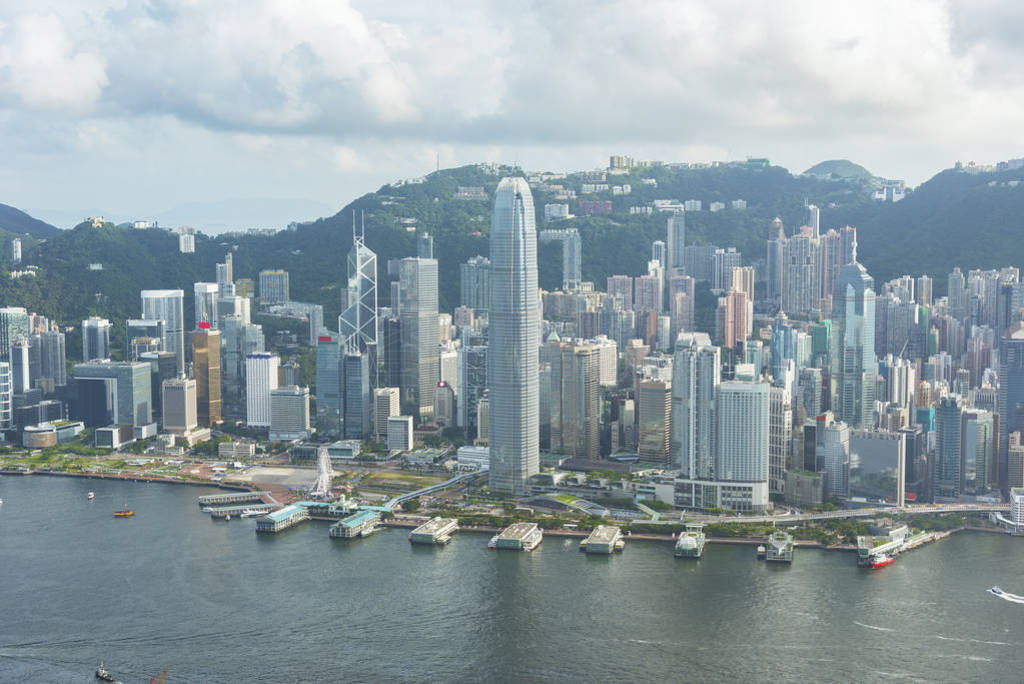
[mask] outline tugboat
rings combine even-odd
[[[101,662],[100,666],[95,673],[95,677],[103,681],[112,682],[114,681],[114,677],[107,671]]]
[[[880,554],[878,557],[872,560],[869,567],[873,569],[881,568],[890,565],[895,562],[895,558],[886,554]]]

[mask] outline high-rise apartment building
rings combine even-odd
[[[180,290],[141,290],[142,319],[149,321],[163,321],[164,327],[162,342],[164,350],[175,354],[177,361],[179,375],[183,375],[185,370],[185,352],[183,302],[184,292]]]
[[[633,310],[633,279],[627,275],[614,275],[607,278],[607,287],[606,289],[608,298],[613,299],[621,296],[622,308],[626,310]]]
[[[401,300],[400,327],[400,346],[402,409],[404,415],[411,415],[419,420],[429,420],[433,414],[433,391],[439,379],[438,277],[437,260],[423,258],[402,258],[400,265],[400,296]]]
[[[666,272],[669,278],[681,275],[687,275],[685,271],[685,213],[680,211],[670,214],[667,220],[667,228],[666,249],[667,255]]]
[[[721,369],[720,349],[712,344],[707,333],[682,333],[677,340],[673,364],[672,393],[671,448],[673,465],[680,469],[680,476],[684,478],[714,480],[715,438],[715,404]]]
[[[503,178],[496,189],[490,238],[491,270],[491,304],[489,311],[488,386],[488,433],[490,449],[489,483],[492,490],[517,495],[526,494],[528,479],[539,471],[538,356],[539,346],[536,227],[533,201],[529,186],[524,178]]]

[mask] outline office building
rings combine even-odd
[[[434,393],[434,404],[435,410],[434,421],[438,426],[443,427],[451,426],[455,425],[455,410],[456,400],[454,390],[448,382],[442,380],[439,381]]]
[[[258,277],[260,302],[263,305],[280,304],[290,301],[289,276],[287,271],[280,269],[261,270]]]
[[[403,452],[410,451],[413,446],[413,420],[412,416],[399,415],[387,418],[387,447],[390,452]]]
[[[850,429],[847,424],[836,420],[830,411],[816,418],[815,445],[815,469],[820,472],[825,472],[826,484],[825,490],[828,497],[849,497],[849,484],[851,457],[850,444]]]
[[[715,477],[718,482],[718,506],[735,510],[761,512],[769,507],[768,489],[769,483],[769,412],[770,408],[769,387],[766,383],[729,381],[719,383],[715,407],[716,443]]]
[[[422,232],[417,235],[416,243],[417,245],[417,257],[423,259],[433,259],[434,257],[433,248],[434,250],[433,238],[429,232]]]
[[[843,266],[837,279],[832,308],[831,363],[831,405],[837,419],[856,429],[872,428],[874,421],[875,381],[877,374],[877,363],[874,350],[875,334],[875,297],[872,278],[858,262]]]
[[[596,460],[600,455],[600,423],[599,351],[594,345],[569,343],[552,340],[545,343],[540,352],[540,360],[549,367],[549,392],[548,396],[550,423],[550,448],[554,453],[565,454],[573,458]]]
[[[219,283],[197,282],[194,286],[194,316],[197,329],[200,323],[208,323],[213,330],[218,329],[218,305],[220,294],[220,287]]]
[[[785,387],[771,386],[769,392],[770,406],[769,411],[769,492],[774,493],[783,493],[785,484],[785,472],[791,463],[792,455],[792,436],[793,414],[792,399],[789,389]]]
[[[433,390],[439,380],[438,281],[437,261],[433,259],[405,258],[400,261],[400,348],[401,380],[400,384],[403,412],[419,420],[429,420],[433,415]]]
[[[932,490],[933,496],[938,500],[954,500],[959,498],[963,492],[963,471],[961,459],[963,422],[962,418],[963,408],[957,396],[947,396],[939,400],[935,413],[936,446]]]
[[[399,415],[400,407],[400,390],[396,387],[383,387],[375,389],[374,394],[374,437],[377,441],[386,442],[388,429],[388,419]]]
[[[667,222],[667,236],[665,244],[667,254],[666,273],[669,278],[674,276],[687,275],[685,269],[685,212],[679,211],[669,215]]]
[[[310,426],[309,391],[308,387],[292,386],[274,388],[270,393],[271,415],[269,429],[269,438],[273,440],[286,441],[308,439],[311,434]]]
[[[999,342],[998,391],[998,410],[999,416],[1000,452],[999,480],[1002,489],[1005,489],[1008,448],[1009,444],[1008,438],[1011,433],[1024,431],[1024,324],[1018,321],[1005,330]]]
[[[683,478],[714,480],[715,438],[715,404],[721,369],[720,349],[712,344],[707,333],[683,333],[677,341],[673,363],[672,393],[671,442],[672,462]]]
[[[177,366],[174,354],[164,351],[142,352],[138,358],[134,360],[148,364],[150,368],[151,380],[152,414],[155,419],[163,420],[163,405],[162,401],[163,393],[162,389],[165,381],[177,378]]]
[[[348,350],[343,357],[343,433],[345,439],[365,439],[372,433],[372,405],[373,389],[370,378],[370,368],[368,355],[355,350]]]
[[[199,322],[199,328],[192,333],[192,345],[193,375],[196,382],[198,419],[202,427],[214,427],[222,422],[222,405],[221,392],[222,388],[221,367],[221,331],[212,330],[209,322]]]
[[[482,256],[473,256],[465,263],[460,265],[460,302],[462,306],[467,307],[478,313],[487,310],[490,305],[490,260]]]
[[[343,396],[342,397],[343,348],[338,334],[323,330],[318,337],[316,352],[316,424],[318,432],[325,437],[331,438],[340,437],[341,431]]]
[[[457,351],[458,359],[458,376],[459,398],[457,405],[458,416],[457,421],[458,426],[464,429],[469,439],[477,434],[477,410],[479,402],[487,392],[487,360],[488,346],[483,336],[476,335],[467,337]]]
[[[22,394],[31,389],[32,385],[30,355],[30,342],[24,338],[12,342],[9,353],[9,358],[12,387],[14,394]]]
[[[538,378],[539,350],[536,228],[532,195],[525,178],[503,178],[496,189],[490,237],[491,267],[491,305],[489,309],[488,388],[488,434],[490,449],[489,485],[493,491],[516,495],[526,494],[528,479],[539,471],[539,382]]]
[[[91,317],[82,322],[82,331],[83,353],[82,358],[85,361],[110,359],[110,322],[106,319],[95,317]]]
[[[988,491],[989,475],[993,467],[995,458],[998,452],[996,448],[998,437],[995,433],[997,421],[990,411],[975,409],[965,409],[962,415],[961,438],[962,488],[963,494],[976,495],[984,494]]]
[[[40,378],[51,382],[54,387],[64,387],[67,383],[67,371],[65,333],[54,331],[47,331],[39,335],[40,347]]]
[[[142,319],[149,321],[163,321],[164,327],[162,342],[164,350],[175,354],[178,366],[178,374],[183,376],[185,369],[185,346],[184,339],[183,290],[144,290],[140,293],[142,308]]]
[[[104,427],[112,424],[142,426],[152,423],[151,365],[143,362],[90,361],[74,365],[73,376],[79,388],[77,407],[78,418],[84,420],[86,427]]]
[[[162,385],[162,423],[164,431],[176,434],[187,434],[193,432],[198,426],[197,401],[197,384],[195,380],[184,378],[173,378],[164,381]]]
[[[271,413],[271,391],[277,388],[279,357],[268,353],[253,353],[246,356],[245,384],[246,382],[246,423],[251,427],[270,427]]]
[[[246,407],[245,402],[245,375],[247,354],[265,352],[265,339],[260,324],[247,324],[240,315],[233,314],[222,317],[221,328],[221,343],[222,415],[226,417],[244,420]]]
[[[637,403],[639,407],[638,442],[638,459],[642,462],[670,466],[670,436],[672,405],[672,383],[662,380],[645,380],[638,383],[637,391]]]
[[[31,333],[30,316],[24,307],[1,307],[0,312],[0,360],[9,361],[10,346],[19,339],[27,339]]]
[[[376,386],[376,376],[378,336],[377,299],[377,255],[366,246],[362,235],[354,235],[352,247],[347,255],[347,287],[342,291],[341,314],[339,318],[339,333],[343,348],[347,351],[357,351],[368,355],[371,372],[370,382]]]

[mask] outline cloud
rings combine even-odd
[[[307,0],[300,7],[286,0],[178,1],[48,0],[47,11],[0,2],[0,147],[74,166],[78,155],[122,147],[111,157],[166,155],[166,167],[188,167],[208,150],[237,157],[222,163],[239,171],[239,184],[282,168],[323,174],[325,189],[355,178],[361,187],[432,168],[438,156],[446,164],[497,158],[556,168],[556,164],[594,165],[612,150],[671,161],[684,155],[765,154],[798,170],[826,157],[855,157],[877,172],[918,181],[959,158],[994,159],[1015,156],[1024,136],[1014,119],[1024,100],[1024,48],[1014,32],[1024,14],[1013,1],[865,3],[850,4],[786,1],[756,4],[737,0],[525,3],[382,3],[359,0]],[[295,173],[293,191],[308,186]]]

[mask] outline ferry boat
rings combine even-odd
[[[95,673],[95,677],[103,681],[112,682],[114,681],[114,677],[106,670],[102,663]]]
[[[492,536],[487,545],[488,550],[497,550],[497,544],[500,534],[495,534],[497,535]]]
[[[114,517],[118,517],[122,518],[131,517],[134,515],[134,511],[126,507],[120,510],[116,510],[114,513]]]
[[[94,492],[90,491],[88,494],[87,499],[90,501],[94,500],[95,496]]]
[[[765,558],[766,562],[774,562],[791,563],[793,560],[793,552],[794,546],[793,537],[785,531],[779,530],[770,535],[767,541],[766,547]]]
[[[703,525],[695,524],[688,524],[685,531],[680,533],[674,547],[674,557],[679,558],[690,558],[701,559],[706,541],[706,536],[703,530]]]
[[[246,509],[241,513],[241,517],[243,518],[256,517],[265,514],[261,511],[253,509]]]
[[[895,558],[886,554],[880,554],[878,557],[872,560],[869,567],[873,569],[881,568],[890,565],[895,562]]]

